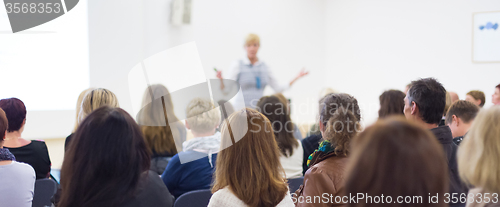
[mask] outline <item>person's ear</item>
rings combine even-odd
[[[318,125],[319,123],[319,126],[320,132],[324,132],[324,127],[325,127],[321,121],[319,121]]]
[[[190,130],[189,124],[188,123],[186,119],[185,121],[185,125],[188,130]]]
[[[26,117],[23,121],[22,125],[21,126],[21,127],[25,125],[26,123]]]
[[[411,103],[411,114],[413,115],[417,115],[419,111],[419,109],[417,105],[413,100]]]
[[[457,126],[458,126],[462,123],[459,122],[461,121],[456,115],[452,115],[452,123],[453,123]]]
[[[480,100],[476,100],[476,105],[478,105],[478,106],[482,104],[482,101]]]

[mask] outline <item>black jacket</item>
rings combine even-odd
[[[462,193],[468,194],[468,188],[460,179],[458,172],[458,168],[456,155],[457,151],[457,145],[453,141],[452,133],[448,126],[440,126],[436,128],[430,130],[435,135],[439,142],[443,147],[446,158],[448,162],[449,174],[449,185],[450,183],[449,189],[450,195],[454,195],[451,193],[459,193],[455,195],[457,195],[459,198]],[[450,206],[465,206],[465,203],[460,203],[454,204],[450,203]]]

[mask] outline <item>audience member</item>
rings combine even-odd
[[[172,206],[173,198],[156,173],[149,171],[150,157],[143,137],[139,127],[128,113],[121,109],[108,106],[103,106],[89,114],[80,124],[69,147],[64,159],[61,172],[61,197],[57,206],[64,207],[95,206]]]
[[[333,93],[340,93],[336,90],[328,87],[320,90],[319,96],[318,100],[320,100],[327,95]],[[311,125],[309,132],[307,132],[306,136],[308,137],[314,135],[321,135],[321,133],[319,129],[319,127],[317,123],[313,123],[315,124]],[[317,148],[316,146],[315,150]]]
[[[76,107],[75,125],[73,129],[72,133],[76,132],[76,131],[78,127],[79,119],[79,115],[81,111],[81,107],[82,105],[83,99],[87,93],[88,92],[94,89],[95,88],[90,88],[83,90],[78,97]],[[65,152],[68,146],[65,145]],[[65,144],[67,144],[66,142]]]
[[[80,94],[84,93],[84,95],[81,102],[81,106],[78,113],[76,127],[74,130],[76,130],[78,126],[85,118],[87,116],[93,111],[98,108],[102,106],[107,105],[113,107],[119,107],[118,99],[114,93],[106,89],[100,88],[94,89],[86,89],[89,90],[85,93],[85,91]],[[65,152],[69,147],[69,145],[73,137],[74,133],[73,131],[66,139],[65,142]],[[77,109],[78,111],[78,106]]]
[[[498,156],[500,153],[500,106],[494,106],[490,108],[479,112],[466,138],[463,142],[458,151],[458,165],[461,178],[469,184],[475,187],[469,191],[468,203],[468,207],[483,207],[500,206],[498,199],[498,194],[500,194],[500,183],[499,179],[500,171],[500,166],[498,163]]]
[[[290,100],[285,97],[282,93],[277,93],[275,94],[274,94],[281,102],[286,104],[286,107],[288,115],[291,115],[290,102]],[[293,133],[294,137],[300,141],[303,140],[303,137],[300,131],[300,130],[296,124],[292,122],[293,126]]]
[[[378,112],[379,116],[379,119],[384,118],[391,115],[399,115],[403,116],[405,114],[403,113],[404,107],[404,99],[405,95],[406,94],[401,91],[397,90],[387,90],[382,93],[379,97],[380,104],[380,108]]]
[[[436,137],[443,148],[448,162],[450,185],[450,193],[458,193],[459,196],[462,193],[467,193],[468,189],[459,179],[456,161],[456,155],[457,145],[453,143],[453,137],[449,126],[438,126],[442,117],[446,102],[446,90],[438,81],[432,78],[426,78],[413,81],[405,99],[405,115],[407,119],[411,120],[425,128],[430,130]],[[449,206],[464,206],[465,203],[452,202]]]
[[[451,96],[449,92],[447,92],[445,97],[446,97],[445,107],[444,110],[443,115],[438,125],[439,126],[443,126],[447,123],[445,121],[446,117],[446,114],[448,110],[452,103],[451,98]]]
[[[31,207],[34,193],[34,186],[36,177],[34,169],[28,164],[17,162],[13,154],[7,149],[2,147],[4,138],[5,139],[8,127],[8,123],[6,115],[4,111],[0,108],[0,181],[0,198],[2,206]]]
[[[210,185],[212,181],[212,177],[216,163],[217,154],[220,146],[220,133],[215,130],[219,126],[220,120],[220,111],[214,107],[211,101],[199,98],[194,98],[188,105],[186,111],[186,127],[191,130],[194,138],[183,143],[183,151],[176,155],[171,159],[162,175],[163,181],[171,193],[177,198],[184,193],[195,190],[206,189],[210,189]]]
[[[463,138],[467,133],[473,121],[479,110],[478,106],[471,102],[462,100],[453,103],[449,109],[446,118],[446,124],[450,127],[452,134],[454,143],[458,145],[462,142]]]
[[[150,169],[160,175],[164,172],[168,163],[173,156],[182,150],[182,142],[186,140],[186,135],[187,133],[184,125],[179,120],[174,113],[173,104],[169,92],[165,86],[158,84],[148,86],[144,93],[142,103],[142,108],[137,115],[137,120],[145,139],[148,149],[152,154]]]
[[[263,129],[272,127],[269,121],[265,116],[254,110],[247,108],[234,113],[228,118],[229,123],[223,125],[222,132],[221,151],[217,159],[217,165],[215,175],[215,182],[212,190],[213,194],[208,205],[210,207],[265,206],[275,206],[280,207],[293,206],[293,204],[282,167],[279,158],[279,148],[276,141],[273,137],[273,131]]]
[[[8,120],[8,129],[4,140],[3,147],[7,148],[16,158],[17,161],[26,163],[30,165],[34,168],[36,175],[36,179],[46,178],[50,176],[51,162],[46,144],[44,141],[27,140],[22,138],[22,134],[26,123],[26,116],[27,112],[24,103],[20,100],[16,98],[0,99],[0,108],[3,109]]]
[[[457,93],[455,92],[448,91],[450,92],[448,92],[449,94],[451,99],[451,103],[453,103],[459,100],[459,97]]]
[[[500,105],[500,84],[498,84],[495,88],[494,94],[492,96],[492,103],[495,105]]]
[[[305,174],[303,184],[295,193],[296,206],[326,206],[339,205],[343,203],[310,203],[306,202],[308,197],[321,196],[326,193],[333,197],[342,195],[344,192],[344,184],[346,173],[346,166],[348,162],[348,156],[350,156],[350,144],[351,140],[357,133],[360,128],[359,122],[361,118],[357,100],[353,97],[347,94],[342,93],[340,94],[329,94],[323,98],[320,108],[320,117],[319,124],[324,140],[316,151],[311,155],[307,162],[309,168]],[[338,202],[335,199],[331,202]]]
[[[382,205],[389,207],[422,206],[448,206],[442,198],[433,203],[428,199],[430,195],[444,196],[448,191],[448,176],[445,157],[439,144],[433,134],[417,125],[409,122],[400,117],[393,117],[379,121],[362,132],[353,142],[352,154],[345,186],[345,195],[356,195],[360,193],[372,196],[383,196],[395,199],[411,197],[422,199],[413,200],[409,203],[387,202]],[[363,206],[381,206],[368,197],[364,200],[347,204],[352,207]]]
[[[480,107],[483,107],[485,103],[485,95],[482,91],[476,90],[472,90],[467,93],[466,96],[465,100],[471,102]]]
[[[300,141],[294,138],[294,126],[289,115],[289,111],[287,109],[286,103],[276,96],[265,96],[261,98],[257,104],[257,110],[268,118],[271,123],[272,128],[263,130],[270,130],[274,131],[274,137],[276,140],[280,149],[280,162],[285,172],[287,178],[302,177],[303,149]]]

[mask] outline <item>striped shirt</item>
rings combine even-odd
[[[258,101],[263,95],[265,87],[268,85],[277,93],[279,93],[289,88],[289,85],[282,86],[278,83],[276,79],[269,69],[267,65],[263,62],[259,61],[252,65],[249,59],[246,57],[234,62],[231,67],[227,77],[232,80],[236,80],[240,86],[243,96],[243,100],[236,100],[235,103],[244,103],[246,107],[255,108]],[[240,108],[239,107],[235,105],[236,108]]]

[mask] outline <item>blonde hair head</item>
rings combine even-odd
[[[459,147],[457,155],[458,159],[458,168],[460,176],[463,180],[476,187],[480,187],[489,192],[496,193],[500,193],[500,166],[498,159],[500,156],[500,106],[494,106],[486,110],[481,110],[475,119],[468,133]]]
[[[186,111],[186,117],[187,117],[186,121],[193,132],[200,133],[206,133],[214,130],[216,126],[220,123],[220,119],[221,119],[219,110],[215,109],[213,103],[209,100],[204,99],[200,98],[194,98],[188,105]]]
[[[83,98],[81,105],[81,108],[79,113],[78,118],[79,123],[83,121],[90,113],[94,111],[94,110],[106,105],[112,107],[119,107],[118,99],[117,98],[115,94],[109,90],[102,88],[98,88],[96,89],[92,89],[87,92]]]
[[[75,125],[73,131],[73,133],[76,132],[77,127],[78,129],[79,119],[79,115],[81,110],[82,102],[84,97],[89,91],[95,89],[93,88],[88,88],[81,92],[77,100],[76,111],[76,116]]]
[[[245,43],[244,46],[247,46],[255,43],[260,46],[260,39],[258,35],[251,33],[250,35],[249,33],[245,39]]]

